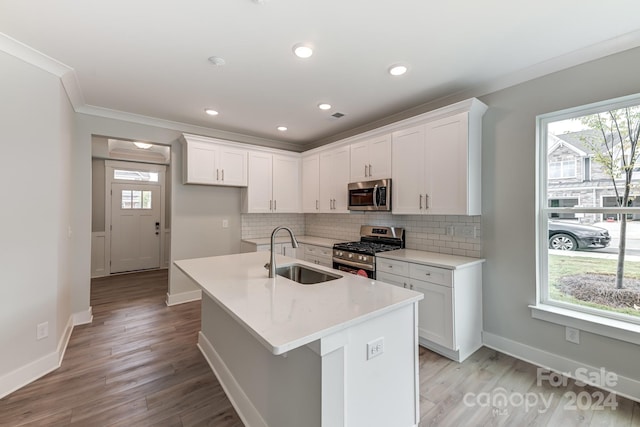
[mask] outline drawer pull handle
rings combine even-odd
[[[425,274],[426,276],[430,276],[432,274],[430,272],[426,272]]]

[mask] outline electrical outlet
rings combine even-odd
[[[566,328],[565,326],[565,339],[570,342],[577,344],[581,343],[580,342],[580,332],[578,329],[572,328],[567,326]]]
[[[227,228],[229,227],[229,223],[227,219],[223,219],[222,222],[222,228]]]
[[[367,360],[371,359],[380,355],[384,353],[384,337],[381,337],[367,343]]]
[[[44,322],[37,325],[37,332],[36,339],[39,340],[43,339],[47,337],[48,337],[48,322]]]

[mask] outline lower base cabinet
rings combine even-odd
[[[333,252],[332,248],[329,248],[315,245],[305,244],[304,247],[304,260],[315,264],[324,266],[332,268],[333,266],[332,255],[333,257]]]
[[[293,248],[292,243],[277,243],[273,245],[276,254],[288,256],[294,258],[299,258],[297,255],[300,248]],[[241,252],[243,253],[261,251],[270,251],[270,244],[264,245],[257,245],[253,243],[245,242],[241,242]]]
[[[418,317],[419,344],[460,363],[482,346],[482,264],[478,263],[452,270],[422,264],[379,258],[375,259],[377,265],[376,276],[378,280],[424,293],[424,299],[419,302]]]

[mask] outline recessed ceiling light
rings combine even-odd
[[[308,58],[312,56],[313,54],[313,50],[310,46],[303,44],[298,44],[294,45],[293,50],[294,54],[300,58]]]
[[[205,109],[205,113],[211,116],[217,116],[219,114],[218,111],[211,109]]]
[[[288,130],[289,129],[285,126],[279,126],[278,125],[277,130],[283,132]]]
[[[327,110],[331,109],[332,106],[330,104],[326,103],[320,103],[319,105],[318,103],[318,108],[322,110]]]
[[[218,66],[222,66],[226,64],[226,60],[223,58],[216,56],[212,56],[208,58],[208,61],[214,65]]]
[[[402,75],[406,73],[408,69],[405,65],[397,64],[398,65],[394,65],[389,68],[389,73],[394,76],[398,76]]]
[[[153,145],[153,144],[141,142],[136,142],[138,141],[134,142],[133,142],[135,146],[141,149],[150,149]]]

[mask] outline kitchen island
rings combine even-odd
[[[176,265],[202,289],[202,322],[198,345],[246,426],[274,427],[415,426],[419,420],[417,307],[422,294],[366,278],[341,273],[338,279],[312,285],[303,285],[280,276],[270,279],[264,266],[269,257],[268,253],[255,252],[232,255],[175,261]],[[283,256],[276,256],[277,266],[296,263],[338,274],[333,270]]]

